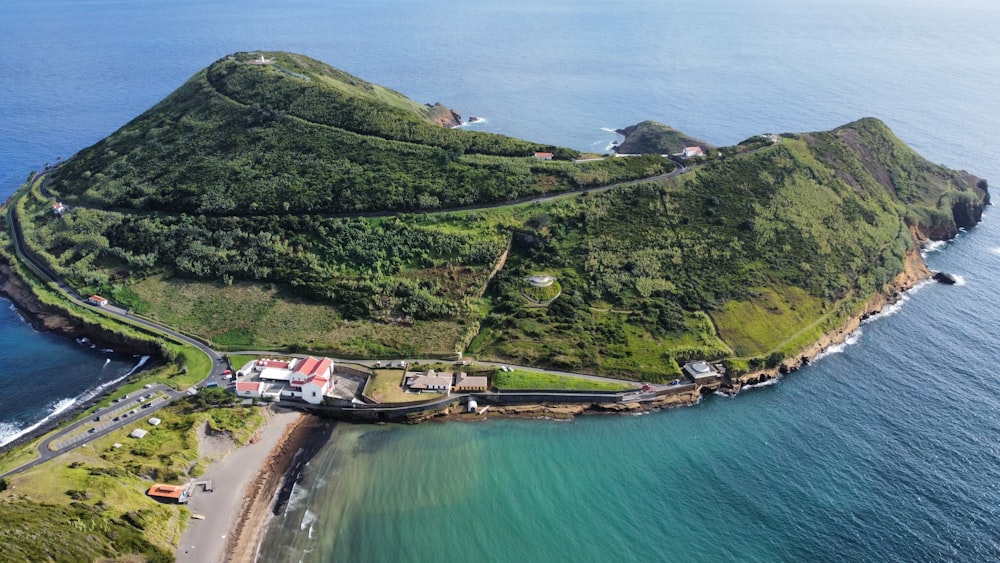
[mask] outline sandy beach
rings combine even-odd
[[[277,411],[265,408],[266,421],[250,444],[237,448],[231,441],[208,438],[202,440],[201,456],[218,458],[198,480],[212,480],[214,492],[203,492],[201,487],[197,487],[188,506],[192,513],[204,516],[203,520],[191,519],[183,534],[175,554],[177,562],[204,563],[215,563],[223,561],[253,561],[263,527],[266,523],[273,496],[302,441],[312,425],[313,418],[294,411]]]

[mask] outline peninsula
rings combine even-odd
[[[652,121],[628,128],[619,155],[600,155],[452,127],[460,116],[440,104],[422,104],[300,54],[255,52],[230,54],[201,71],[164,100],[97,144],[33,178],[6,203],[0,287],[35,324],[161,358],[164,366],[134,387],[155,384],[170,430],[155,430],[180,458],[156,458],[147,446],[106,442],[131,425],[75,422],[60,440],[93,431],[99,461],[84,457],[58,469],[75,479],[113,474],[136,492],[155,480],[179,480],[200,475],[198,448],[224,433],[245,444],[260,423],[255,406],[239,406],[236,395],[279,403],[342,418],[415,421],[444,412],[475,411],[474,399],[508,414],[566,416],[589,409],[605,412],[693,403],[708,388],[732,391],[795,369],[930,273],[919,256],[920,243],[948,239],[978,223],[989,198],[986,180],[923,160],[877,119],[866,118],[827,132],[757,134],[736,145],[717,147]],[[73,488],[74,516],[126,521],[128,534],[152,559],[177,546],[187,513],[134,498],[110,507]],[[19,496],[20,507],[39,521],[62,517]],[[277,480],[258,487],[254,497],[270,503]],[[186,398],[181,391],[195,384],[220,385]],[[28,477],[21,490],[38,490]],[[22,467],[8,457],[4,469]]]

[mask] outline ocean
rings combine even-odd
[[[710,396],[699,405],[636,416],[583,417],[571,422],[507,420],[403,426],[338,425],[328,445],[313,458],[287,504],[268,526],[260,561],[831,561],[1000,561],[1000,387],[996,370],[1000,324],[1000,224],[991,208],[981,225],[928,252],[929,265],[961,276],[959,286],[922,285],[814,364],[771,384],[730,397]],[[585,150],[605,150],[617,137],[612,131],[648,118],[722,145],[761,133],[828,129],[867,115],[879,118],[931,161],[1000,181],[1000,5],[988,1],[872,0],[658,2],[406,0],[260,2],[87,0],[11,0],[0,5],[0,196],[12,193],[28,174],[104,137],[175,89],[194,72],[230,52],[254,49],[299,51],[424,102],[438,101],[486,121],[472,127]],[[2,346],[0,429],[22,431],[73,398],[115,378],[96,350],[34,331],[5,306],[0,307]],[[115,369],[128,371],[133,360],[122,358]],[[41,372],[38,357],[53,365]]]

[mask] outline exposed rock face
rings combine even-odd
[[[933,276],[934,280],[942,284],[949,285],[953,285],[957,282],[956,278],[952,275],[945,272],[936,272]]]
[[[450,128],[458,126],[462,124],[461,116],[455,111],[448,108],[440,103],[436,103],[433,105],[428,105],[430,112],[429,117],[432,122],[442,127]]]
[[[859,315],[849,319],[840,327],[823,335],[821,339],[803,350],[797,358],[787,359],[777,368],[761,370],[731,376],[728,384],[721,390],[736,393],[744,386],[759,384],[796,370],[807,364],[819,353],[834,345],[844,342],[860,325],[862,321],[878,313],[885,307],[899,300],[903,292],[911,288],[921,281],[931,277],[931,273],[916,249],[907,253],[903,271],[894,278],[883,291],[875,294],[868,302]]]
[[[21,314],[36,330],[55,332],[62,335],[74,338],[86,336],[95,345],[101,348],[111,348],[119,353],[131,355],[145,355],[162,356],[162,351],[158,343],[133,338],[113,332],[102,326],[71,317],[61,310],[44,304],[6,263],[0,262],[0,293],[10,299]]]

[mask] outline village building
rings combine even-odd
[[[98,295],[91,295],[86,301],[91,304],[96,306],[103,307],[108,305],[108,300]]]
[[[453,379],[453,374],[444,372],[439,373],[434,370],[429,370],[424,373],[418,373],[408,374],[406,378],[407,388],[412,391],[423,392],[447,392],[451,390]]]
[[[702,384],[711,383],[717,381],[721,375],[715,368],[705,361],[688,362],[683,367],[684,373],[692,379],[697,384]]]
[[[147,430],[136,428],[128,435],[133,438],[140,439],[146,436],[149,432]]]
[[[66,206],[60,202],[56,202],[58,203],[53,204],[52,208],[54,213],[58,215],[64,214],[67,210]]]
[[[554,154],[550,152],[535,152],[533,156],[537,159],[549,161],[548,160],[553,160]]]
[[[163,421],[159,418],[155,417],[152,417],[148,419],[149,424],[153,426],[159,426],[162,422]]]
[[[239,397],[260,398],[261,387],[262,383],[259,381],[237,381],[236,386],[236,392]]]
[[[147,491],[148,496],[178,503],[182,504],[188,502],[189,498],[186,486],[161,484],[156,484]]]
[[[471,376],[462,372],[458,372],[455,377],[455,382],[453,388],[455,392],[483,392],[488,390],[488,379],[484,376]]]
[[[301,399],[311,404],[322,404],[326,395],[331,391],[331,380],[333,376],[334,364],[333,360],[328,358],[316,358],[312,356],[300,359],[273,359],[261,358],[249,363],[236,373],[236,394],[242,397],[279,400],[285,398]]]
[[[696,157],[700,157],[704,156],[704,150],[699,146],[691,146],[687,147],[684,147],[680,155],[686,158]]]

